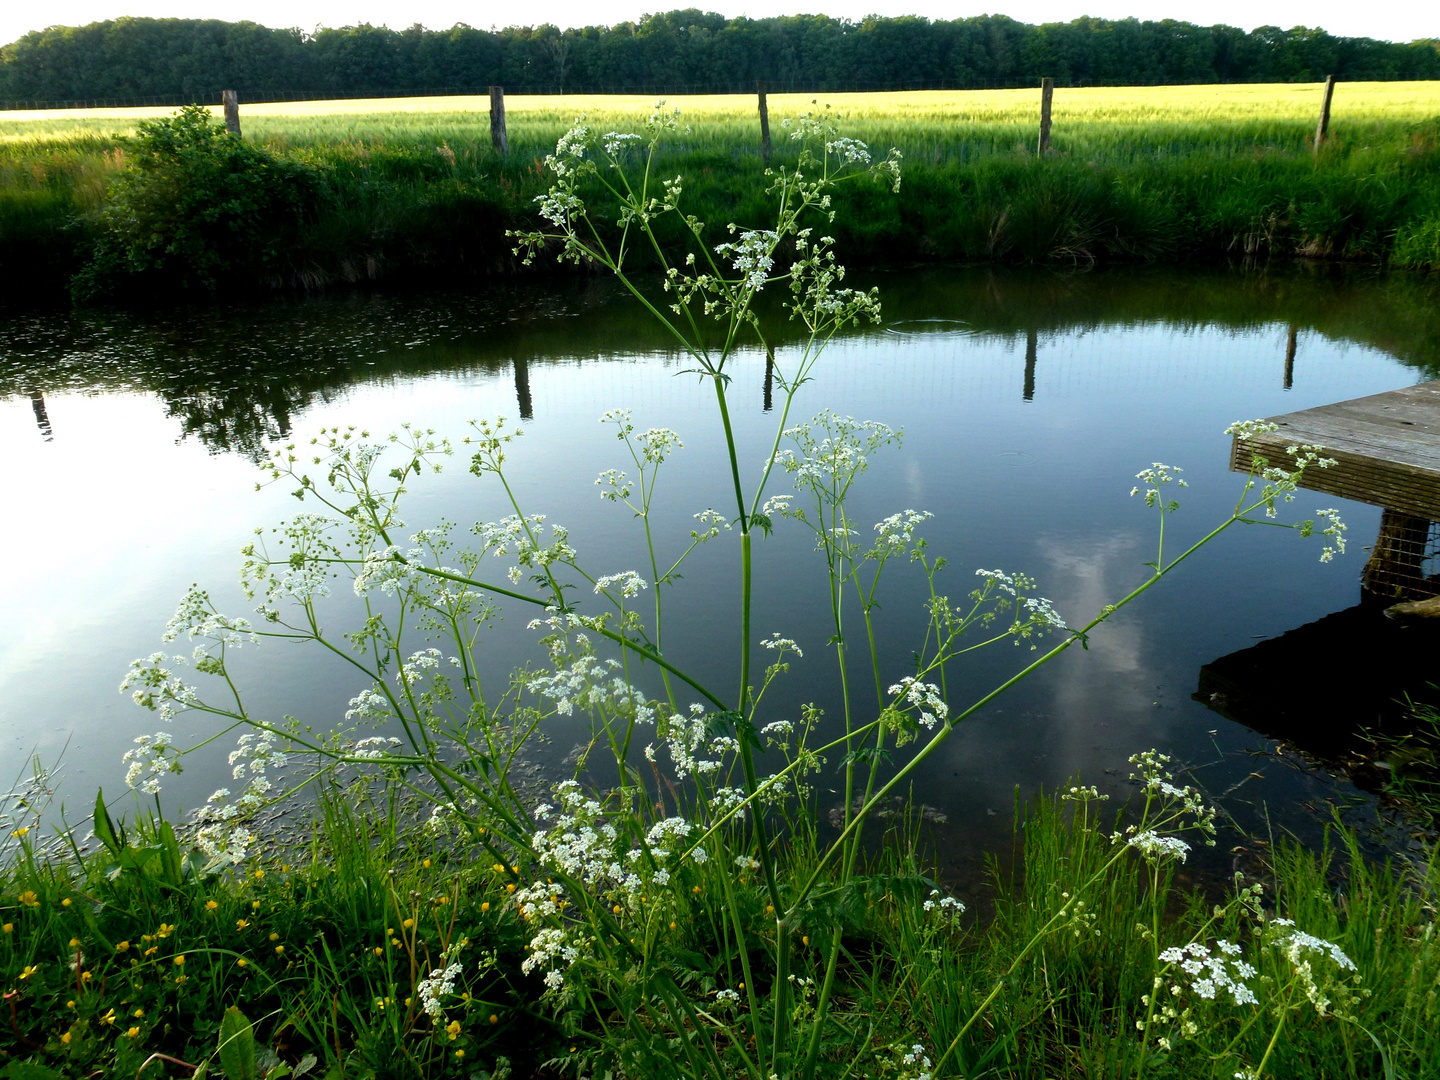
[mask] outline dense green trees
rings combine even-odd
[[[269,93],[383,93],[502,84],[514,90],[570,91],[716,89],[751,85],[756,78],[814,91],[852,87],[972,87],[1029,85],[1045,74],[1064,84],[1136,84],[1238,81],[1310,81],[1332,73],[1348,79],[1440,78],[1440,49],[1434,41],[1405,44],[1333,36],[1319,29],[1262,27],[1252,31],[1171,21],[1081,19],[1034,26],[996,15],[937,22],[917,17],[869,18],[857,23],[810,15],[751,20],[689,10],[653,14],[637,22],[561,32],[550,25],[484,31],[461,25],[439,32],[416,27],[400,31],[366,25],[306,33],[210,20],[128,18],[34,32],[0,49],[0,100],[64,101],[100,98],[213,98],[222,86],[237,88],[251,100]]]

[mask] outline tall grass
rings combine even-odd
[[[299,841],[281,842],[232,873],[202,873],[185,836],[150,812],[117,820],[115,844],[90,850],[26,836],[0,875],[0,982],[11,990],[12,1022],[0,1023],[0,1062],[27,1062],[49,1071],[10,1073],[33,1078],[177,1075],[156,1053],[193,1064],[215,1057],[224,1010],[235,1006],[254,1023],[262,1067],[315,1058],[318,1077],[485,1077],[503,1057],[516,1077],[586,1075],[598,1049],[594,1031],[567,1029],[547,1018],[540,981],[519,971],[528,930],[507,899],[510,872],[415,830],[396,791],[358,786],[324,791]],[[874,1046],[909,1046],[919,1030],[932,1060],[946,1049],[992,987],[1002,985],[982,1024],[970,1028],[939,1075],[1064,1080],[1133,1074],[1155,946],[1143,930],[1162,911],[1162,946],[1187,943],[1225,890],[1207,894],[1164,872],[1154,888],[1140,860],[1110,866],[1093,889],[1097,919],[1085,934],[1049,934],[1027,964],[1015,960],[1053,911],[1054,898],[1096,874],[1110,822],[1051,795],[1016,808],[1014,853],[993,860],[981,912],[936,918],[918,904],[936,885],[919,823],[902,814],[866,857],[864,890],[848,910],[837,1009],[845,1023],[867,1026]],[[1435,984],[1440,966],[1432,919],[1440,882],[1435,863],[1366,863],[1344,831],[1318,853],[1285,844],[1235,886],[1264,882],[1268,906],[1340,945],[1356,961],[1364,995],[1352,1025],[1295,1015],[1274,1060],[1273,1077],[1428,1077],[1440,1070]],[[726,870],[715,864],[697,868],[686,914],[658,930],[677,954],[690,956],[732,986],[741,981],[716,918]],[[418,989],[447,941],[464,937],[481,963],[437,1024],[417,1006]],[[817,856],[801,830],[779,864],[785,881],[806,877]],[[743,885],[745,932],[761,939],[769,923],[760,882]],[[1161,1074],[1230,1078],[1184,1044]],[[1251,927],[1235,914],[1212,932],[1242,941]],[[845,1065],[828,1044],[823,1075],[840,1076]],[[796,968],[809,972],[817,951],[800,942]],[[1264,1052],[1257,1034],[1243,1049],[1252,1062]],[[1367,1032],[1389,1047],[1383,1058]]]
[[[1319,89],[1305,85],[1078,89],[1058,94],[1052,159],[1034,159],[1036,95],[1028,91],[927,92],[831,95],[817,105],[801,95],[772,96],[777,163],[793,157],[779,119],[828,104],[862,140],[902,149],[910,178],[898,200],[842,204],[836,229],[857,262],[876,264],[931,260],[1071,262],[1297,255],[1440,266],[1440,155],[1430,118],[1440,115],[1440,83],[1343,84],[1337,92],[1331,142],[1317,159],[1311,152]],[[647,102],[627,97],[515,97],[506,102],[511,154],[502,160],[490,149],[488,103],[476,97],[243,105],[245,137],[324,171],[334,194],[330,210],[296,241],[285,268],[250,286],[305,285],[407,274],[513,272],[504,230],[531,222],[533,197],[542,191],[538,163],[579,113],[600,131],[632,129]],[[15,286],[56,283],[85,260],[106,176],[123,161],[116,149],[139,121],[167,110],[127,109],[3,114],[0,121],[0,273]],[[742,218],[754,209],[763,172],[754,102],[748,95],[676,99],[688,125],[657,163],[696,178],[700,207],[712,221]]]

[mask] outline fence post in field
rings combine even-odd
[[[1050,150],[1050,137],[1053,90],[1054,86],[1052,78],[1042,78],[1041,110],[1038,146],[1038,154],[1043,157]]]
[[[493,147],[499,154],[506,154],[508,150],[508,144],[506,124],[503,86],[489,86],[490,102],[490,127]]]
[[[1328,75],[1325,82],[1321,109],[1317,126],[1314,144],[1314,152],[1318,153],[1322,144],[1327,137],[1331,111],[1331,105],[1336,76]]]
[[[771,143],[768,114],[767,93],[767,88],[765,80],[759,80],[757,84],[758,104],[761,134],[761,146],[762,160],[768,163],[771,152]]]
[[[229,133],[239,136],[241,132],[238,104],[238,95],[236,90],[222,90],[222,97],[225,125]]]

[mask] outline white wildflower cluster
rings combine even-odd
[[[552,524],[550,542],[546,545],[541,542],[546,517],[540,513],[522,518],[518,515],[510,515],[497,522],[476,524],[472,530],[481,537],[484,548],[496,557],[514,556],[515,564],[506,571],[512,583],[518,583],[523,573],[523,568],[544,569],[556,563],[571,563],[576,555],[575,549],[568,543],[568,530],[563,526]]]
[[[434,1020],[438,1021],[444,1018],[445,1013],[441,999],[455,993],[455,981],[464,969],[459,962],[451,962],[444,967],[431,970],[427,978],[420,981],[417,988],[417,992],[423,1011]]]
[[[693,515],[700,528],[691,531],[692,539],[698,543],[704,543],[718,535],[722,528],[728,531],[732,526],[722,513],[709,508]]]
[[[733,1009],[739,1006],[740,1000],[740,995],[736,991],[728,989],[721,989],[716,992],[716,1003],[718,1007],[726,1009]]]
[[[914,532],[917,527],[933,516],[929,511],[907,510],[883,519],[873,527],[878,535],[871,553],[871,558],[890,557],[902,555],[909,551],[914,541]]]
[[[174,750],[172,736],[165,732],[158,732],[153,735],[141,735],[134,739],[137,748],[125,752],[121,761],[127,765],[125,781],[130,788],[139,790],[147,794],[157,794],[161,788],[161,777],[168,773],[179,773],[181,769],[178,751]]]
[[[1181,786],[1174,783],[1174,777],[1167,771],[1172,758],[1153,749],[1130,756],[1129,761],[1137,771],[1130,773],[1130,779],[1142,785],[1148,798],[1163,798],[1174,812],[1193,818],[1193,826],[1213,836],[1215,810],[1206,803],[1200,790],[1190,785]]]
[[[895,1076],[896,1080],[932,1080],[932,1063],[923,1045],[917,1043],[906,1047],[902,1046],[894,1048],[893,1055],[892,1071],[886,1074]]]
[[[231,794],[229,788],[220,788],[194,813],[196,845],[210,858],[212,865],[237,864],[245,859],[255,838],[247,824],[265,805],[276,797],[271,795],[275,786],[269,775],[269,770],[283,768],[287,762],[287,755],[277,747],[277,735],[267,729],[241,735],[229,757],[233,779],[240,780],[248,778],[244,791],[232,802],[227,801]]]
[[[369,688],[363,690],[350,700],[345,716],[345,720],[375,721],[385,719],[392,715],[390,700],[385,695],[382,688],[377,684]]]
[[[618,589],[621,596],[628,599],[637,596],[640,592],[648,587],[648,583],[635,571],[624,571],[617,574],[603,576],[597,579],[593,590],[597,594],[605,592],[613,587]]]
[[[531,692],[554,702],[557,713],[571,716],[578,707],[581,711],[631,718],[637,723],[653,723],[656,717],[654,704],[616,672],[622,668],[618,660],[610,659],[602,660],[595,656],[588,638],[583,633],[575,635],[573,647],[563,634],[550,637],[547,641],[553,666],[550,670],[539,670],[527,676],[526,685]]]
[[[795,496],[788,494],[780,494],[769,497],[763,505],[761,513],[765,518],[784,517],[789,516],[791,505]]]
[[[1330,542],[1322,547],[1320,562],[1330,562],[1338,554],[1344,554],[1346,547],[1346,532],[1348,527],[1343,521],[1337,508],[1318,509],[1317,518],[1326,523],[1320,531],[1321,535],[1329,538]],[[1314,522],[1308,520],[1301,523],[1301,534],[1308,537],[1314,533]]]
[[[662,464],[675,451],[683,448],[684,444],[676,432],[669,428],[660,427],[648,429],[636,436],[635,440],[645,464],[656,465]]]
[[[993,570],[981,568],[974,572],[984,583],[981,589],[972,594],[977,601],[992,593],[1013,598],[1014,612],[1010,632],[1017,647],[1022,641],[1056,630],[1066,630],[1067,624],[1055,609],[1051,601],[1044,597],[1027,595],[1037,585],[1035,580],[1020,572],[1012,574],[998,569]]]
[[[692,703],[687,712],[676,712],[667,716],[661,732],[665,740],[678,778],[683,779],[692,774],[702,776],[716,772],[723,766],[720,760],[698,758],[697,754],[706,743],[709,718],[703,705],[698,703]]]
[[[601,487],[600,497],[605,500],[615,502],[628,500],[632,492],[632,487],[630,479],[624,471],[615,469],[608,469],[601,472],[595,481],[595,485]]]
[[[732,261],[732,268],[743,275],[745,287],[756,292],[762,290],[768,281],[770,272],[774,266],[773,252],[779,241],[779,235],[773,230],[746,230],[740,232],[738,241],[719,244],[715,248],[716,254],[723,258],[730,257]],[[733,224],[730,231],[735,232]]]
[[[1306,997],[1321,1017],[1333,1012],[1339,1016],[1350,1015],[1359,996],[1341,980],[1341,972],[1356,972],[1357,965],[1338,945],[1296,929],[1293,920],[1278,918],[1269,921],[1266,928],[1268,942],[1287,962]]]
[[[1184,976],[1170,984],[1170,995],[1175,998],[1187,992],[1207,1001],[1215,1000],[1218,994],[1228,994],[1236,1006],[1258,1004],[1256,996],[1246,980],[1253,979],[1257,973],[1255,968],[1240,958],[1241,946],[1226,940],[1217,940],[1213,951],[1203,942],[1192,942],[1182,947],[1167,948],[1159,954],[1160,962]]]
[[[245,618],[226,618],[214,610],[207,592],[193,583],[183,596],[162,635],[162,642],[169,643],[184,633],[190,640],[204,638],[237,649],[246,641],[256,645],[260,641]]]
[[[688,846],[697,826],[682,817],[670,817],[657,822],[648,830],[642,846],[629,848],[617,826],[607,820],[601,802],[587,795],[576,781],[565,781],[553,789],[557,805],[543,805],[535,810],[536,821],[547,824],[532,835],[531,847],[542,871],[566,877],[615,909],[616,917],[664,891],[681,860],[704,862],[709,853],[702,846]],[[578,961],[586,944],[579,927],[564,920],[569,901],[561,884],[538,879],[513,895],[520,916],[535,929],[522,970],[546,969],[545,983],[553,991],[564,986],[564,970]]]
[[[350,751],[350,756],[370,760],[382,760],[392,756],[395,747],[401,745],[401,739],[394,737],[369,737],[356,742]]]
[[[412,586],[419,574],[413,564],[423,553],[417,548],[404,552],[392,545],[367,552],[353,582],[353,589],[356,595],[363,597],[376,590],[386,595],[395,595],[401,590]]]
[[[904,676],[900,682],[889,687],[888,692],[891,697],[897,699],[896,707],[907,712],[913,711],[918,724],[932,730],[937,723],[945,721],[948,717],[949,707],[941,697],[939,687],[919,680],[911,676]]]
[[[963,902],[955,898],[943,894],[937,889],[932,889],[928,897],[923,903],[923,910],[928,913],[938,913],[949,921],[953,922],[966,911],[966,906]]]
[[[1253,444],[1256,437],[1273,434],[1280,429],[1275,423],[1266,421],[1240,421],[1229,426],[1225,433],[1234,435],[1239,442],[1251,447],[1251,477],[1246,486],[1247,492],[1256,486],[1255,474],[1264,482],[1255,505],[1263,505],[1267,518],[1277,517],[1277,502],[1294,502],[1304,472],[1310,468],[1327,469],[1337,465],[1336,459],[1323,456],[1324,447],[1313,444],[1290,444],[1283,449],[1290,460],[1290,468],[1282,468],[1254,450]],[[1329,541],[1322,547],[1320,561],[1328,562],[1346,550],[1345,532],[1347,528],[1336,509],[1330,508],[1319,510],[1317,517],[1326,524],[1319,532]],[[1314,534],[1316,521],[1306,520],[1295,526],[1305,538]]]
[[[1187,487],[1188,483],[1179,476],[1183,469],[1156,462],[1136,475],[1141,484],[1133,487],[1130,493],[1132,497],[1141,492],[1143,484],[1145,502],[1148,508],[1161,505],[1163,488],[1173,483],[1177,487]],[[1163,505],[1167,512],[1173,512],[1179,505],[1177,501],[1171,500]]]
[[[1163,835],[1149,829],[1131,836],[1127,841],[1128,846],[1135,848],[1149,863],[1158,864],[1169,859],[1175,859],[1182,863],[1186,861],[1191,846],[1177,837]]]
[[[395,674],[395,681],[402,690],[411,690],[420,682],[429,677],[427,673],[436,670],[444,656],[440,650],[432,647],[414,653],[400,664]]]
[[[854,479],[868,469],[869,458],[882,447],[900,441],[901,434],[885,424],[873,421],[861,421],[824,410],[809,422],[786,430],[784,436],[795,444],[795,449],[785,448],[776,453],[775,464],[794,475],[798,484],[834,498],[842,495]]]
[[[640,135],[633,133],[622,133],[611,131],[601,136],[601,143],[606,154],[612,157],[618,156],[627,146],[643,141]]]
[[[781,653],[792,652],[798,657],[803,658],[803,651],[793,639],[782,637],[779,632],[775,632],[771,637],[763,639],[760,643],[764,648],[777,651]]]
[[[156,652],[148,657],[131,661],[130,668],[120,686],[121,692],[129,691],[135,704],[158,713],[163,721],[172,719],[177,711],[196,706],[200,703],[197,688],[187,684],[164,665],[170,662],[180,666],[189,663],[183,656],[167,657],[164,653]]]
[[[870,165],[871,157],[867,144],[860,140],[846,137],[836,137],[826,141],[824,145],[826,153],[835,155],[848,164],[857,164]]]

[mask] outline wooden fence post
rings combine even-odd
[[[768,164],[771,153],[771,141],[768,116],[767,89],[765,80],[757,81],[758,105],[760,119],[762,160]]]
[[[1331,111],[1331,105],[1336,76],[1328,75],[1325,82],[1321,110],[1317,126],[1313,152],[1318,153],[1322,144],[1327,137]]]
[[[230,133],[239,136],[241,132],[238,104],[238,95],[236,90],[222,90],[222,100],[226,130]]]
[[[1042,78],[1041,112],[1038,145],[1038,154],[1043,157],[1050,149],[1051,114],[1052,110],[1053,86],[1053,78]]]
[[[508,153],[508,143],[506,125],[503,86],[489,86],[490,100],[490,124],[493,149],[502,155]]]

